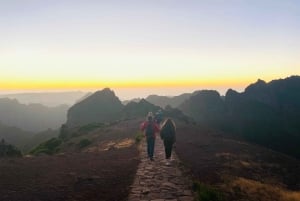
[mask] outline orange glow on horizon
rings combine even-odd
[[[211,88],[224,86],[229,87],[238,87],[245,86],[256,80],[255,79],[231,80],[225,80],[201,79],[198,80],[180,79],[177,80],[159,80],[147,81],[143,80],[127,81],[123,80],[119,81],[98,81],[68,80],[64,81],[62,80],[56,81],[34,80],[5,81],[0,81],[0,90],[47,90],[80,89],[105,88],[103,87],[118,88],[144,88],[151,87],[156,88],[175,87],[197,87],[202,88],[209,87]]]

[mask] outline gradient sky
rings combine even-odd
[[[91,0],[0,0],[0,91],[37,90],[93,89],[106,87],[119,88],[147,87],[174,94],[185,88],[193,89],[212,88],[218,89],[231,88],[241,89],[259,78],[268,81],[294,75],[300,75],[300,0],[208,0],[204,1],[176,0],[111,0],[107,1]]]

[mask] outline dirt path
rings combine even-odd
[[[131,192],[129,196],[129,201],[137,201],[141,200],[146,201],[162,201],[166,200],[171,201],[193,201],[194,199],[193,194],[191,190],[192,185],[190,180],[183,175],[179,167],[179,162],[177,157],[173,151],[172,156],[173,159],[168,167],[166,164],[163,143],[161,139],[157,138],[156,140],[154,161],[150,161],[147,157],[146,148],[146,144],[144,141],[142,144],[141,157],[141,161],[138,168],[135,178],[134,183],[131,187]]]

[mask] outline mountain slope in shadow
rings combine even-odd
[[[248,86],[243,93],[239,93],[233,90],[228,90],[224,99],[215,91],[202,91],[192,96],[179,107],[183,112],[196,120],[200,124],[220,129],[230,135],[263,145],[265,146],[294,156],[300,158],[300,76],[292,76],[285,79],[275,80],[268,83],[259,80],[255,83]]]

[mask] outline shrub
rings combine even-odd
[[[140,143],[144,136],[141,132],[138,132],[135,136],[135,143],[138,143],[136,144]]]
[[[82,139],[79,143],[79,147],[82,148],[83,148],[91,144],[92,142],[88,139]]]
[[[58,138],[53,138],[39,145],[31,151],[30,152],[31,154],[35,154],[36,155],[41,153],[50,154],[50,155],[56,153],[58,150],[59,145],[62,143],[62,140]]]
[[[79,128],[79,132],[83,133],[87,133],[94,130],[98,128],[101,128],[105,126],[105,124],[103,123],[92,123],[90,124],[89,124],[82,126]]]
[[[194,182],[193,186],[193,190],[196,192],[197,198],[198,201],[222,201],[224,200],[223,196],[224,197],[222,193],[218,191],[214,188],[210,186],[206,185],[202,183],[196,182]]]
[[[0,157],[18,157],[22,156],[21,151],[17,149],[17,148],[12,145],[8,144],[5,143],[4,140],[0,143]]]

